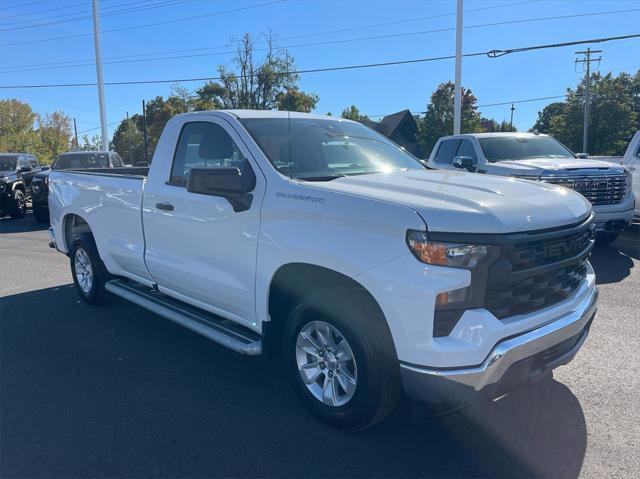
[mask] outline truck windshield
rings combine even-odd
[[[240,120],[243,125],[276,169],[283,174],[294,178],[312,181],[326,181],[345,176],[413,169],[423,170],[424,168],[417,159],[386,138],[361,124],[338,120],[298,118],[252,118]]]
[[[484,154],[488,161],[493,162],[509,160],[519,160],[533,158],[575,158],[574,154],[560,143],[551,137],[541,136],[501,136],[497,137],[480,138],[479,141]]]
[[[68,153],[58,156],[52,167],[53,170],[57,170],[77,168],[109,168],[109,158],[107,153],[89,152],[79,152],[77,153]]]
[[[17,156],[11,155],[0,155],[0,171],[11,171],[16,169],[17,161]]]

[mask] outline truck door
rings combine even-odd
[[[151,177],[145,191],[143,214],[146,243],[145,257],[148,270],[162,292],[193,305],[236,321],[255,324],[255,284],[257,244],[260,221],[260,207],[265,187],[265,181],[236,132],[224,121],[207,116],[205,121],[193,121],[182,125],[175,151],[171,150],[172,158],[159,159],[156,154],[154,161],[156,168],[166,165],[163,171],[155,170],[165,178]],[[237,213],[226,198],[187,192],[187,176],[191,168],[234,167],[251,167],[256,175],[256,185],[250,207]]]

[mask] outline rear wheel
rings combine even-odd
[[[109,276],[99,256],[93,237],[88,233],[82,233],[75,237],[70,249],[70,263],[74,284],[79,295],[84,301],[90,304],[98,304],[104,301],[107,292],[104,287]]]
[[[392,339],[384,318],[373,301],[356,291],[349,293],[333,290],[312,292],[301,298],[289,314],[284,337],[285,359],[297,394],[309,411],[322,420],[334,426],[344,428],[363,429],[380,421],[393,411],[402,395],[399,366]]]
[[[23,218],[26,214],[27,209],[26,204],[26,199],[24,193],[20,190],[16,189],[13,194],[12,202],[10,206],[10,216],[15,219]]]
[[[34,205],[33,208],[33,213],[35,220],[39,223],[49,223],[49,214],[48,209],[43,207],[39,207]]]

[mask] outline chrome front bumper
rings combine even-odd
[[[504,339],[496,345],[482,364],[463,368],[448,369],[444,368],[430,368],[401,363],[401,373],[405,391],[410,398],[421,402],[470,401],[476,393],[483,392],[492,397],[498,397],[516,388],[542,377],[551,370],[570,361],[576,354],[586,339],[591,323],[596,313],[598,292],[595,288],[576,309],[541,327],[511,338]]]

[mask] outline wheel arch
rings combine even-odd
[[[63,233],[65,250],[69,252],[74,236],[81,233],[90,233],[93,237],[93,233],[89,224],[83,217],[75,213],[68,213],[63,217],[62,224],[62,229]]]
[[[308,293],[316,290],[329,288],[358,293],[362,299],[368,301],[378,312],[391,336],[385,316],[381,307],[372,294],[359,282],[351,277],[329,268],[309,263],[294,262],[280,266],[273,275],[269,286],[267,311],[270,319],[264,323],[263,328],[264,344],[266,353],[270,355],[278,352],[280,348],[283,329],[289,312],[299,298]]]

